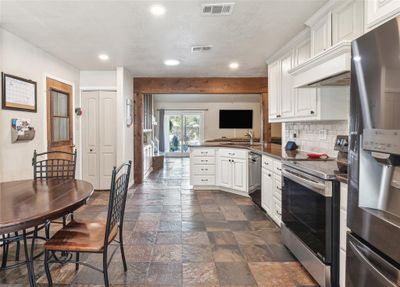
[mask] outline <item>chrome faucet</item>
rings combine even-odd
[[[247,136],[248,136],[250,141],[250,145],[253,145],[254,141],[254,135],[252,130],[248,130],[248,132],[244,135]]]

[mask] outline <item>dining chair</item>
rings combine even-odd
[[[132,161],[122,164],[119,168],[114,167],[112,172],[111,187],[109,197],[107,217],[106,222],[96,221],[78,221],[74,219],[61,229],[55,233],[53,237],[44,244],[45,253],[44,264],[49,286],[52,286],[52,280],[49,263],[74,263],[78,271],[80,263],[81,264],[103,273],[105,286],[109,286],[108,271],[108,267],[116,251],[120,248],[124,271],[128,271],[124,253],[123,238],[123,228],[124,214],[128,188],[131,167]],[[85,262],[81,262],[79,258],[80,253],[94,253],[103,254],[102,269]],[[118,243],[108,260],[108,250],[112,242]],[[64,259],[55,255],[57,251],[65,254]],[[76,254],[75,261],[72,257]]]
[[[55,178],[64,179],[71,179],[75,178],[76,171],[77,149],[73,153],[58,151],[53,151],[38,153],[34,150],[32,161],[33,171],[33,176],[35,180]],[[15,242],[16,244],[15,261],[19,261],[20,249],[20,234],[17,232],[13,234],[5,234],[1,235],[2,239],[2,249],[3,249],[0,269],[7,269],[7,263],[9,255],[9,249],[10,243]],[[63,216],[62,221],[52,221],[52,223],[66,224],[68,216],[73,217],[73,213],[67,216]],[[43,227],[39,227],[31,231],[33,237],[37,232]],[[47,224],[46,229],[46,237],[48,237],[49,232],[49,227]]]

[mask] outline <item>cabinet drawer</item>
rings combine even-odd
[[[246,159],[248,155],[248,151],[246,150],[240,149],[222,148],[218,150],[218,154],[219,156],[235,158]]]
[[[194,157],[200,156],[204,157],[205,156],[215,156],[215,152],[216,152],[215,148],[193,148],[191,152],[191,156],[196,156]]]
[[[192,173],[195,175],[215,175],[216,171],[215,165],[192,165]]]
[[[273,159],[268,157],[268,156],[263,155],[262,158],[262,167],[267,169],[271,171],[273,171]]]
[[[197,185],[195,186],[202,185],[215,185],[215,176],[211,175],[193,175],[192,180],[192,185]]]
[[[278,174],[279,175],[281,175],[282,165],[281,161],[277,160],[275,160],[273,161],[274,167],[274,172]]]
[[[217,162],[216,161],[215,157],[192,157],[191,159],[191,163],[194,165],[213,165]]]

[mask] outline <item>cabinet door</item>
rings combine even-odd
[[[278,102],[280,91],[280,65],[279,61],[278,61],[269,65],[268,72],[268,93],[269,119],[271,120],[275,120],[278,118],[279,112],[279,100]]]
[[[316,88],[298,88],[300,89],[295,90],[295,105],[294,112],[296,117],[313,117],[317,116],[317,93]]]
[[[326,16],[317,23],[311,27],[311,52],[312,56],[314,56],[324,51],[330,47],[331,47],[332,42],[331,35],[331,12],[329,12]]]
[[[280,60],[281,68],[281,95],[280,93],[281,110],[280,114],[282,118],[288,118],[294,116],[293,107],[294,109],[293,100],[293,91],[294,93],[292,77],[288,72],[293,66],[293,52],[291,51],[287,54]]]
[[[222,157],[218,157],[217,160],[217,185],[222,187],[231,188],[232,186],[232,173],[231,160],[228,158]]]
[[[332,12],[332,43],[333,45],[342,41],[345,40],[351,41],[361,35],[363,31],[363,1],[353,0],[349,0],[334,10]]]
[[[308,39],[298,44],[295,48],[295,56],[294,65],[295,67],[303,63],[309,59],[310,59],[311,55],[311,44],[309,39]]]
[[[232,179],[231,177],[232,184],[232,188],[236,190],[246,192],[247,190],[247,162],[246,160],[238,159],[232,159]]]
[[[400,14],[400,1],[396,0],[385,0],[387,1],[379,0],[369,0],[365,1],[366,9],[366,16],[365,25],[368,30],[373,28],[379,25]]]
[[[272,210],[273,202],[272,203],[273,195],[273,183],[272,174],[270,171],[263,169],[262,174],[262,206],[267,212],[270,216],[272,214]]]

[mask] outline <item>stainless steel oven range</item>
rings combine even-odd
[[[335,161],[284,161],[282,172],[283,181],[282,196],[282,237],[284,243],[314,278],[320,286],[338,286],[339,272],[339,231],[340,189],[340,185],[335,176],[333,171],[338,168]]]

